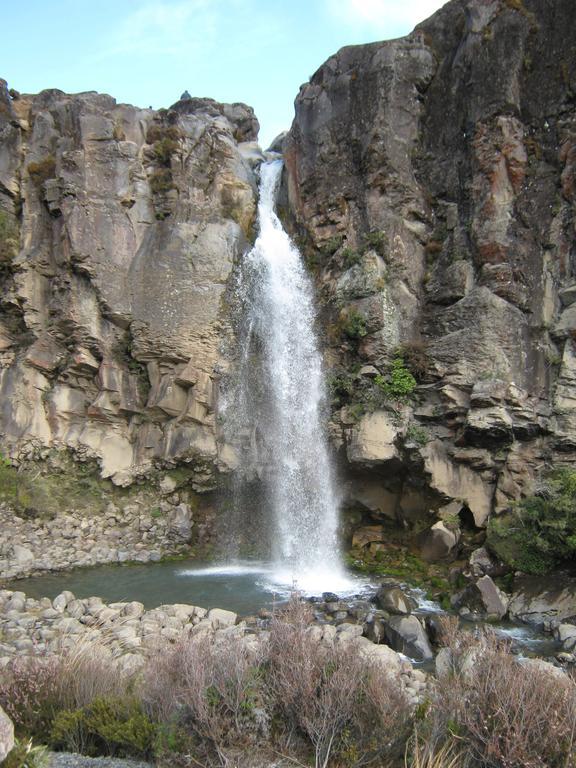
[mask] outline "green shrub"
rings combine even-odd
[[[32,739],[26,740],[15,739],[14,746],[12,750],[2,763],[2,768],[44,768],[48,762],[47,748],[43,746],[33,745]]]
[[[339,253],[343,263],[343,266],[348,269],[357,264],[361,261],[362,255],[360,252],[349,247],[346,247]]]
[[[343,372],[332,374],[327,381],[332,403],[337,406],[349,401],[353,396],[355,389],[355,377],[347,372]]]
[[[375,383],[387,398],[393,399],[399,401],[406,401],[411,398],[417,385],[417,383],[412,373],[408,370],[402,357],[398,355],[393,358],[389,375],[387,379],[380,375],[375,378]]]
[[[388,239],[385,232],[377,230],[373,230],[364,235],[363,240],[365,250],[373,250],[381,256],[384,257],[388,249]]]
[[[421,381],[425,376],[429,369],[431,364],[431,360],[427,350],[426,342],[414,340],[405,342],[399,346],[395,352],[395,356],[402,358],[407,369],[410,371],[417,381]]]
[[[178,148],[178,143],[176,140],[166,137],[154,143],[153,148],[156,159],[163,166],[169,167],[172,156]]]
[[[166,125],[162,123],[154,123],[148,127],[146,138],[146,143],[151,144],[167,139],[177,142],[182,136],[180,129],[174,125]]]
[[[360,339],[366,336],[368,332],[365,318],[355,309],[350,309],[345,315],[342,325],[342,331],[349,339]]]
[[[141,703],[134,699],[112,698],[97,698],[90,705],[74,710],[63,710],[56,715],[51,731],[50,739],[53,746],[93,756],[105,754],[126,757],[146,758],[152,755],[156,736],[156,726],[145,713]]]
[[[333,255],[338,249],[341,246],[343,238],[337,235],[330,238],[325,241],[321,245],[320,249],[323,254],[329,256]]]
[[[576,554],[576,471],[567,467],[560,467],[549,473],[544,484],[535,495],[527,497],[514,506],[512,510],[505,514],[492,519],[488,527],[487,546],[510,567],[527,573],[540,574],[548,572],[561,563],[573,560]]]
[[[56,164],[55,157],[51,154],[37,162],[31,162],[27,168],[29,176],[35,185],[39,187],[46,181],[51,178],[54,178],[56,174]]]
[[[423,446],[429,442],[430,438],[428,431],[424,428],[414,423],[410,423],[406,431],[406,436],[407,440],[415,443],[420,446]]]

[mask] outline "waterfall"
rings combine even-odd
[[[266,504],[273,523],[271,535],[274,581],[294,585],[299,589],[316,593],[349,585],[340,560],[338,536],[338,495],[330,462],[324,424],[325,389],[321,356],[315,329],[316,319],[312,284],[307,274],[299,252],[285,231],[274,209],[282,168],[281,159],[262,164],[258,216],[259,235],[253,248],[244,260],[240,288],[243,312],[240,334],[240,355],[235,409],[238,432],[246,434],[245,462],[257,467],[265,485]]]

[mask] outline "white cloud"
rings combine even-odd
[[[377,30],[394,30],[401,27],[408,31],[433,13],[444,4],[447,0],[326,0],[328,9],[333,16],[343,22],[358,27],[372,26]]]

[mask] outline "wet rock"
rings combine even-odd
[[[415,601],[403,592],[400,588],[396,587],[383,586],[379,589],[374,598],[375,603],[383,610],[391,614],[402,615],[409,615],[416,606]]]

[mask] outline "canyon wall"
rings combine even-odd
[[[287,172],[285,204],[294,234],[314,268],[323,302],[327,360],[333,381],[332,435],[340,446],[351,499],[373,515],[407,525],[430,510],[484,528],[490,514],[504,510],[521,495],[533,492],[535,480],[546,466],[572,463],[576,457],[576,279],[575,275],[576,63],[573,42],[576,31],[572,0],[453,0],[404,39],[344,48],[326,62],[301,89],[296,101],[296,116],[285,146]],[[409,370],[418,385],[403,397],[398,376]]]
[[[576,460],[576,105],[576,21],[572,0],[454,0],[403,39],[345,48],[329,59],[299,91],[294,123],[283,144],[286,168],[279,209],[306,258],[318,288],[322,336],[331,395],[330,431],[353,520],[373,523],[357,536],[365,543],[382,536],[381,522],[416,533],[444,521],[430,547],[451,550],[464,526],[475,531],[533,489],[544,468]],[[18,464],[49,462],[64,452],[72,462],[94,462],[101,476],[122,487],[185,466],[188,487],[200,493],[220,488],[238,465],[233,446],[225,439],[217,406],[221,382],[234,373],[233,270],[254,237],[258,122],[249,106],[185,98],[166,110],[137,109],[96,93],[19,95],[0,80],[0,432],[2,452]]]
[[[103,477],[125,486],[154,468],[186,463],[195,490],[210,490],[234,465],[234,455],[221,436],[215,416],[219,380],[227,365],[225,343],[230,334],[225,290],[234,265],[246,249],[255,213],[257,186],[251,164],[259,125],[251,109],[242,104],[224,105],[205,99],[184,99],[168,110],[137,109],[96,93],[68,95],[53,89],[32,97],[8,91],[5,81],[0,81],[0,209],[2,232],[0,323],[0,428],[4,452],[17,461],[47,458],[52,451],[66,450],[77,460],[96,460]]]

